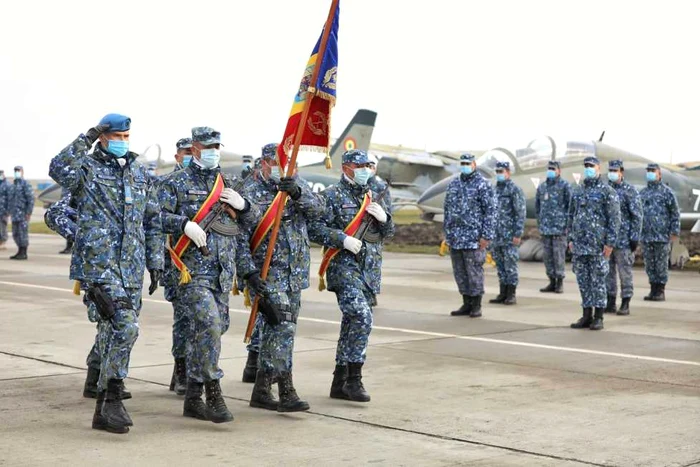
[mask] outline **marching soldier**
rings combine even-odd
[[[378,194],[371,191],[367,184],[371,174],[370,163],[366,151],[352,150],[344,153],[342,159],[342,176],[338,183],[320,193],[326,204],[325,214],[311,223],[309,234],[312,241],[326,246],[319,273],[322,289],[327,281],[328,290],[334,292],[343,315],[336,355],[336,365],[329,397],[368,403],[370,397],[362,384],[362,368],[366,358],[366,353],[373,320],[371,302],[372,296],[379,292],[379,272],[381,256],[381,244],[394,235],[394,223],[385,200],[372,201],[378,198]]]
[[[668,266],[670,251],[670,242],[676,241],[680,234],[680,214],[678,204],[673,191],[662,182],[661,168],[655,163],[649,163],[646,170],[647,187],[641,190],[640,195],[643,207],[643,221],[641,238],[646,272],[650,283],[651,291],[643,300],[658,301],[665,301],[665,288],[668,278]]]
[[[568,224],[569,246],[573,255],[573,266],[582,299],[583,315],[576,323],[571,324],[572,328],[589,328],[593,330],[603,330],[603,315],[606,304],[606,280],[609,268],[608,260],[616,243],[620,224],[620,204],[614,189],[600,180],[600,163],[596,156],[584,158],[584,182],[573,194]]]
[[[389,185],[387,182],[377,175],[378,163],[378,157],[372,154],[367,154],[370,161],[370,168],[372,172],[367,184],[372,192],[379,194],[385,202],[388,212],[393,212],[393,208],[391,198],[391,193]],[[377,296],[373,293],[371,304],[373,308],[378,305]],[[379,274],[379,280],[378,287],[381,292],[381,257],[380,255]],[[383,245],[380,242],[380,249]]]
[[[537,190],[535,204],[539,230],[544,248],[544,262],[547,275],[550,283],[545,287],[540,289],[540,292],[548,292],[563,293],[563,282],[565,275],[565,258],[567,246],[567,222],[571,197],[571,188],[568,182],[561,178],[561,169],[558,161],[549,161],[546,182],[539,184]]]
[[[511,180],[510,162],[496,162],[496,178],[497,182],[495,193],[497,207],[496,226],[494,238],[490,248],[494,259],[496,263],[500,287],[500,292],[498,296],[490,301],[490,303],[502,303],[506,305],[516,304],[516,290],[518,283],[518,275],[519,247],[524,230],[526,212],[525,197],[522,189]]]
[[[259,219],[259,210],[232,188],[236,183],[236,177],[220,172],[220,133],[208,127],[194,127],[192,131],[192,161],[188,168],[175,172],[163,181],[158,192],[162,213],[163,230],[176,242],[169,249],[173,267],[168,271],[169,275],[177,273],[178,287],[173,300],[174,306],[185,309],[190,321],[186,359],[187,383],[183,412],[184,416],[217,423],[230,422],[233,418],[223,399],[220,383],[223,373],[219,366],[221,347],[221,337],[229,327],[229,310],[228,303],[237,262],[242,260],[237,251],[237,239],[239,224],[244,230]],[[211,212],[217,202],[221,202],[231,210],[232,215],[222,215],[219,220],[224,234],[213,230],[206,232],[199,225]],[[201,397],[204,388],[206,392],[206,406]],[[172,284],[173,278],[168,277],[167,282]]]
[[[123,380],[127,377],[130,354],[138,335],[138,316],[141,305],[141,292],[145,266],[150,272],[152,289],[157,283],[163,267],[163,240],[157,202],[149,193],[149,183],[146,170],[136,159],[138,155],[128,151],[130,118],[117,114],[107,114],[96,127],[81,135],[50,161],[50,176],[63,187],[69,190],[80,208],[74,254],[72,256],[70,278],[81,282],[87,292],[88,316],[98,321],[100,365],[97,402],[92,427],[114,433],[127,433],[133,424],[123,404]],[[89,153],[94,142],[100,139],[93,152]]]
[[[29,234],[28,229],[34,205],[34,195],[32,187],[24,178],[23,166],[16,166],[14,169],[14,179],[13,184],[9,186],[8,195],[8,211],[11,217],[12,223],[12,232],[13,238],[18,248],[18,253],[9,258],[15,260],[28,260],[27,251],[29,240]]]
[[[262,148],[261,179],[244,186],[243,195],[266,211],[257,227],[247,237],[241,236],[241,241],[249,243],[242,248],[250,248],[254,260],[242,272],[245,277],[252,272],[261,270],[269,247],[269,235],[281,198],[282,190],[289,194],[266,281],[269,288],[267,295],[260,299],[272,301],[281,312],[277,318],[261,312],[262,322],[256,322],[257,332],[261,333],[256,378],[250,401],[250,406],[283,412],[305,411],[309,409],[309,404],[299,398],[293,385],[292,374],[292,360],[296,324],[301,304],[301,291],[309,287],[310,252],[307,226],[308,220],[323,216],[325,206],[321,198],[312,192],[307,182],[299,177],[283,178],[277,159],[277,144],[269,144]],[[271,387],[273,380],[277,380],[279,391],[279,403],[272,394]]]
[[[6,250],[6,243],[8,238],[7,233],[8,215],[9,217],[8,204],[8,195],[9,185],[4,174],[4,170],[0,170],[0,250]]]
[[[446,242],[450,249],[454,276],[460,293],[463,299],[463,305],[457,310],[451,312],[452,317],[466,315],[474,318],[481,317],[481,302],[484,291],[484,280],[483,267],[486,257],[486,251],[495,234],[496,208],[492,187],[476,169],[475,157],[470,154],[462,154],[460,158],[461,175],[450,182],[447,189],[444,205],[444,227]]]
[[[622,160],[610,160],[609,164],[608,177],[610,186],[615,190],[619,199],[621,220],[619,232],[609,262],[609,271],[607,279],[607,286],[608,300],[605,312],[621,315],[629,315],[629,304],[633,294],[633,275],[632,268],[634,263],[636,250],[640,239],[642,223],[642,208],[639,194],[635,187],[624,181],[624,168]],[[617,276],[619,272],[621,295],[622,299],[620,309],[616,309]]]

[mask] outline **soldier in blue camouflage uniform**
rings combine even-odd
[[[639,194],[635,187],[624,181],[624,166],[622,160],[610,160],[609,165],[608,177],[610,185],[618,195],[620,205],[621,223],[616,242],[609,261],[609,271],[607,279],[607,286],[608,300],[605,312],[621,315],[629,315],[629,304],[633,294],[633,277],[632,268],[634,263],[636,250],[640,239],[642,223],[642,208]],[[616,309],[617,275],[619,271],[622,302],[619,310]]]
[[[670,251],[670,242],[676,241],[680,234],[680,213],[676,198],[672,190],[662,182],[661,171],[658,164],[650,163],[647,167],[647,187],[641,190],[640,195],[643,208],[643,223],[641,237],[646,272],[651,286],[650,294],[644,297],[644,300],[659,301],[665,301],[665,288],[668,278],[668,266]]]
[[[371,165],[370,166],[372,173],[368,181],[368,185],[373,193],[377,193],[384,200],[388,210],[388,212],[393,212],[393,209],[391,197],[391,191],[388,183],[377,175],[378,159],[374,154],[368,154]],[[373,294],[371,304],[373,308],[378,305],[377,296]],[[381,293],[381,260],[380,258],[379,273],[379,288]],[[383,248],[383,243],[379,245]],[[380,255],[382,252],[380,249]]]
[[[561,169],[558,161],[549,161],[546,181],[538,186],[536,194],[535,204],[539,230],[544,248],[544,262],[547,275],[550,283],[545,287],[540,289],[540,292],[546,292],[563,293],[563,282],[565,275],[565,262],[567,243],[567,222],[571,197],[571,188],[569,183],[561,178]]]
[[[66,217],[58,214],[58,212],[64,211],[66,215],[70,217],[77,227],[77,211],[75,206],[71,206],[72,199],[69,190],[62,188],[61,191],[61,200],[56,204],[63,203],[56,209],[60,209],[62,211],[54,211],[55,218],[58,222],[62,222]],[[49,224],[48,213],[48,209],[45,215],[45,221],[50,228],[63,236],[66,241],[66,246],[63,250],[59,251],[59,254],[71,254],[74,240],[74,235],[65,236],[59,231],[52,228]],[[55,226],[61,228],[61,227],[57,225]]]
[[[394,235],[394,223],[387,203],[383,200],[372,202],[366,208],[364,219],[368,224],[367,234],[361,239],[347,235],[343,231],[357,214],[366,194],[370,191],[368,181],[371,175],[370,163],[366,151],[352,150],[344,153],[342,159],[342,176],[338,183],[320,193],[326,204],[326,214],[310,223],[309,235],[311,240],[328,248],[336,248],[340,250],[330,263],[326,273],[327,290],[335,293],[342,315],[340,334],[336,354],[336,364],[330,397],[368,403],[370,397],[362,384],[362,368],[365,361],[369,337],[373,322],[371,300],[379,291],[381,255],[381,244]],[[371,192],[372,199],[377,199],[379,194]]]
[[[60,185],[69,190],[78,208],[78,226],[72,258],[70,278],[81,282],[84,290],[89,290],[91,299],[87,301],[89,318],[98,321],[101,364],[98,386],[99,390],[92,428],[125,434],[133,423],[122,403],[123,380],[127,377],[130,353],[139,333],[138,316],[140,310],[144,268],[148,267],[151,277],[151,288],[156,285],[163,268],[163,239],[157,200],[151,195],[146,170],[136,159],[138,154],[128,151],[130,118],[117,114],[107,114],[96,127],[80,135],[51,161],[49,174]],[[88,152],[99,137],[99,142],[92,153]]]
[[[159,180],[159,177],[156,172],[157,167],[157,163],[155,162],[150,162],[148,163],[147,172],[150,183],[154,186],[158,184]]]
[[[511,180],[510,162],[496,162],[496,178],[497,182],[495,192],[497,213],[496,220],[495,236],[490,248],[493,258],[496,263],[500,287],[500,294],[489,302],[508,305],[516,304],[516,291],[518,283],[518,273],[519,247],[524,230],[526,212],[525,197],[522,189]]]
[[[32,187],[24,178],[24,172],[21,166],[14,167],[14,180],[8,191],[8,199],[7,203],[12,222],[12,231],[13,239],[18,247],[18,253],[9,258],[15,260],[27,260],[27,250],[29,242],[29,234],[28,229],[30,220],[34,205],[34,195]]]
[[[236,263],[242,260],[237,251],[236,234],[229,236],[211,230],[206,232],[192,220],[211,192],[219,174],[223,176],[225,187],[219,201],[228,205],[234,210],[236,219],[222,215],[222,221],[235,231],[240,226],[244,231],[259,219],[259,209],[231,188],[236,185],[236,177],[220,172],[220,133],[208,127],[193,127],[192,132],[192,161],[188,168],[173,173],[161,183],[158,194],[162,211],[163,231],[171,236],[173,245],[184,234],[194,243],[182,253],[181,259],[190,272],[191,279],[178,286],[174,299],[175,307],[184,306],[190,321],[186,359],[187,381],[183,415],[216,423],[229,422],[234,420],[223,399],[220,383],[223,373],[219,366],[221,347],[221,336],[227,331],[229,324],[229,296],[236,270]],[[167,270],[169,277],[165,282],[180,281],[175,268]],[[201,398],[203,390],[206,389],[206,406]],[[208,248],[209,254],[205,256],[203,247]]]
[[[299,399],[292,381],[292,359],[296,324],[301,304],[301,291],[309,287],[310,252],[307,222],[323,215],[325,206],[321,198],[312,192],[307,182],[297,176],[288,178],[282,176],[277,159],[277,144],[272,143],[262,148],[261,178],[254,183],[246,184],[242,194],[266,212],[280,190],[289,193],[266,281],[269,286],[268,300],[287,310],[283,315],[284,320],[276,325],[264,320],[258,332],[262,332],[257,374],[250,402],[250,406],[285,412],[309,410],[309,404]],[[253,254],[253,261],[238,273],[247,277],[251,272],[261,270],[269,247],[269,232],[262,243]],[[273,379],[277,380],[280,397],[279,403],[274,398],[270,389]],[[253,233],[253,228],[247,236],[241,236],[240,241],[249,244]]]
[[[603,316],[607,296],[606,280],[609,269],[608,260],[616,244],[620,225],[620,206],[618,197],[614,189],[600,179],[600,164],[597,157],[592,156],[584,158],[584,182],[573,193],[571,203],[568,224],[570,246],[573,256],[573,270],[576,277],[582,299],[583,315],[576,323],[571,324],[572,328],[589,328],[593,330],[603,330]]]
[[[455,279],[464,304],[457,310],[450,312],[452,316],[465,315],[476,318],[481,316],[481,302],[484,291],[484,277],[483,266],[486,256],[486,251],[495,234],[496,206],[493,188],[477,170],[474,155],[464,153],[460,158],[460,176],[452,180],[447,187],[444,205],[444,221],[443,226],[447,245],[449,246]]]
[[[7,233],[8,215],[9,217],[8,204],[8,193],[9,185],[7,181],[3,170],[0,170],[0,250],[4,250],[6,249],[5,245],[8,238]]]
[[[242,158],[242,166],[241,177],[245,179],[246,178],[252,173],[254,169],[253,164],[253,156],[251,155],[243,155]]]

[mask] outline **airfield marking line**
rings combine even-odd
[[[465,336],[461,335],[383,326],[372,326],[376,330],[387,331],[426,336],[458,339],[462,340],[515,346],[593,355],[605,356],[653,362],[675,364],[700,367],[700,361],[681,360],[614,352],[603,351],[525,342],[474,336]],[[4,281],[0,281],[0,284],[72,293],[72,290],[50,286]],[[333,325],[340,325],[339,321],[305,317],[297,318],[302,321]],[[144,302],[164,304],[170,305],[169,301],[143,298]],[[249,310],[230,308],[229,312],[249,315]]]

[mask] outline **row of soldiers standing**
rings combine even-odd
[[[8,239],[7,229],[9,219],[12,223],[12,237],[18,248],[17,253],[9,258],[15,260],[28,260],[27,251],[29,243],[28,231],[29,223],[34,206],[34,190],[24,177],[24,171],[22,166],[14,166],[14,180],[11,182],[6,179],[4,171],[0,169],[0,250],[7,250],[6,243]]]
[[[384,189],[373,178],[372,165],[364,151],[349,151],[343,155],[343,175],[337,184],[320,194],[313,193],[306,182],[297,176],[286,178],[277,164],[276,145],[265,145],[258,167],[242,180],[219,169],[220,133],[208,127],[194,127],[191,139],[179,140],[176,171],[159,179],[151,177],[128,148],[130,118],[110,113],[95,127],[81,135],[52,160],[49,174],[70,193],[46,214],[47,224],[75,239],[70,277],[81,283],[90,321],[97,323],[98,333],[90,354],[84,396],[97,398],[92,428],[125,434],[133,423],[122,402],[131,396],[124,386],[131,349],[137,337],[144,269],[149,270],[151,295],[162,284],[174,311],[172,354],[175,360],[171,389],[185,396],[183,415],[217,423],[234,420],[221,395],[221,336],[229,329],[229,297],[239,279],[253,299],[259,297],[261,314],[253,336],[258,345],[249,349],[255,375],[251,406],[280,411],[308,411],[309,405],[298,397],[292,381],[292,353],[302,290],[309,286],[310,240],[325,245],[322,277],[335,294],[343,315],[330,397],[366,402],[370,400],[362,382],[362,370],[372,324],[372,299],[379,293],[382,241],[394,233],[389,204],[376,196]],[[268,244],[268,232],[283,191],[288,195],[268,277],[264,281],[260,275]],[[219,205],[229,213],[219,217],[217,226],[205,231],[200,224]],[[274,398],[270,385],[278,383],[280,401]],[[362,236],[356,232],[363,223],[372,235]],[[72,230],[66,228],[72,213],[74,220]]]
[[[678,238],[680,231],[680,215],[677,201],[671,189],[661,181],[661,170],[657,163],[649,163],[646,169],[647,186],[640,192],[624,180],[624,165],[622,160],[611,160],[608,165],[607,184],[601,179],[600,162],[596,157],[586,157],[584,161],[584,179],[580,187],[573,188],[562,177],[559,161],[549,161],[546,181],[538,186],[535,203],[539,230],[544,247],[544,262],[549,284],[539,291],[562,293],[567,247],[571,253],[573,266],[582,299],[583,316],[571,328],[603,329],[603,316],[605,312],[628,315],[633,291],[632,268],[638,246],[642,243],[645,266],[651,289],[645,300],[665,301],[670,243]],[[491,251],[498,270],[500,293],[490,303],[516,304],[515,293],[518,282],[518,249],[523,233],[526,210],[524,194],[510,179],[511,169],[509,162],[497,162],[495,190],[477,170],[474,155],[461,155],[461,175],[449,184],[444,205],[444,226],[446,242],[450,249],[454,274],[464,304],[451,315],[481,316],[481,297],[483,293],[483,268],[487,249]],[[621,305],[617,310],[617,275],[620,279]]]

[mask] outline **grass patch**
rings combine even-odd
[[[384,244],[384,251],[390,252],[401,253],[410,253],[427,254],[438,255],[439,251],[439,245],[407,245],[391,243]]]
[[[29,233],[34,234],[53,234],[58,235],[53,231],[42,221],[36,221],[30,223],[29,228]]]
[[[393,218],[395,224],[399,225],[416,224],[422,224],[430,222],[425,221],[420,218],[421,211],[419,209],[406,207],[408,208],[403,208],[391,214]]]

